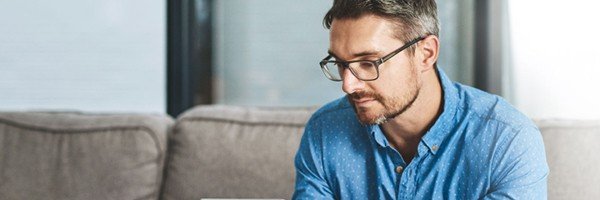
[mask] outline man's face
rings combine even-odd
[[[358,79],[347,69],[342,73],[343,89],[354,108],[361,123],[366,124],[380,124],[401,114],[412,105],[419,93],[421,84],[421,79],[415,65],[412,64],[412,57],[407,55],[407,51],[403,51],[379,66],[379,78],[373,81],[363,81]],[[330,36],[330,51],[336,59],[343,61],[362,60],[377,60],[405,44],[394,36],[393,31],[395,30],[393,24],[382,18],[372,15],[365,15],[357,19],[337,19],[332,22]]]

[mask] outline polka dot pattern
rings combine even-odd
[[[444,92],[444,110],[433,126],[426,132],[418,146],[417,153],[410,163],[405,162],[401,153],[391,147],[379,126],[364,126],[359,123],[351,106],[345,98],[338,99],[326,105],[315,113],[308,122],[295,160],[296,170],[296,190],[292,199],[541,199],[546,199],[546,184],[549,171],[546,161],[544,147],[540,132],[530,120],[499,97],[450,81],[441,69],[438,69]]]

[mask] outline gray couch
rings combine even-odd
[[[182,199],[219,198],[278,198],[289,199],[293,191],[294,181],[293,158],[303,131],[304,124],[316,108],[257,108],[226,106],[201,106],[189,110],[175,120],[165,115],[137,114],[98,114],[63,112],[0,112],[0,199]],[[549,199],[600,199],[600,173],[596,168],[600,162],[600,157],[594,155],[600,148],[600,123],[588,121],[546,121],[537,121],[543,134],[551,172],[549,178]]]

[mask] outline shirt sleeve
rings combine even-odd
[[[320,131],[312,120],[312,118],[307,125],[295,158],[296,176],[296,182],[295,191],[292,199],[298,200],[329,199],[334,199],[334,197],[328,183],[326,182],[325,175],[323,170],[321,138],[319,135]]]
[[[545,151],[542,137],[538,129],[534,127],[525,127],[512,136],[504,140],[498,148],[494,158],[492,175],[490,189],[483,199],[547,199],[547,178],[549,170],[546,160]]]

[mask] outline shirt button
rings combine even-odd
[[[433,151],[436,151],[440,148],[436,145],[433,145],[432,148]]]
[[[403,167],[401,166],[397,166],[396,168],[396,172],[399,174],[401,174],[403,170]]]

